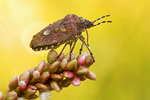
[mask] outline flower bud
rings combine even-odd
[[[84,76],[80,76],[80,80],[83,81],[87,80],[86,79],[86,77]]]
[[[20,74],[19,80],[21,81],[25,81],[28,85],[29,82],[30,74],[27,70],[26,72],[21,75]]]
[[[85,62],[84,65],[86,65],[88,67],[92,65],[93,63],[93,58],[90,56],[86,56]]]
[[[51,80],[50,85],[52,88],[53,89],[58,92],[60,92],[60,88],[57,83],[58,82],[52,81]]]
[[[45,63],[44,71],[43,72],[48,70],[49,64],[50,63],[46,62]]]
[[[64,70],[60,67],[59,67],[56,72],[56,73],[61,74],[63,71]]]
[[[17,92],[17,94],[21,94],[22,90],[20,90],[19,86],[15,89],[15,92]],[[19,84],[19,82],[17,83]]]
[[[52,94],[48,91],[43,91],[45,92],[40,92],[40,94],[39,95],[41,100],[49,100],[50,96],[52,100]]]
[[[63,78],[63,76],[59,74],[51,74],[51,78],[56,81],[61,81]]]
[[[88,72],[89,71],[87,67],[81,66],[75,71],[76,75],[81,76],[83,76],[87,74]]]
[[[40,91],[50,91],[51,90],[49,86],[48,88],[48,86],[41,83],[36,83],[35,85],[38,89]]]
[[[93,80],[96,80],[96,75],[92,72],[90,71],[86,74],[86,78]]]
[[[34,99],[38,98],[38,95],[34,94],[35,95],[28,96],[24,96],[25,99]]]
[[[27,86],[26,82],[24,81],[19,81],[18,86],[19,86],[19,90],[26,90]]]
[[[65,79],[65,81],[64,79],[60,85],[62,87],[67,87],[71,84],[69,79]]]
[[[54,50],[50,50],[47,57],[47,62],[48,60],[49,64],[51,64],[56,60],[58,55],[56,51]]]
[[[53,73],[57,71],[57,70],[60,66],[60,61],[55,61],[54,63],[49,66],[48,71],[51,73]]]
[[[17,96],[18,97],[16,92],[8,92],[6,99],[7,100],[17,100]]]
[[[60,66],[64,71],[66,69],[68,64],[68,60],[67,59],[63,59],[60,64]]]
[[[68,79],[71,79],[75,77],[75,74],[73,72],[65,71],[64,70],[63,75],[64,77]]]
[[[84,64],[86,56],[83,55],[79,57],[77,61],[80,67],[81,66]]]
[[[11,91],[17,88],[18,84],[18,76],[15,75],[11,81],[10,80],[9,87],[10,91]],[[1,100],[1,99],[0,98],[0,100]]]
[[[33,72],[33,76],[30,82],[32,84],[36,82],[40,77],[40,72],[37,70]]]
[[[37,90],[37,88],[36,87],[32,85],[28,85],[28,88],[24,91],[25,95],[25,97],[28,97],[35,94]]]
[[[33,73],[36,69],[36,67],[32,67],[32,68],[27,71],[30,73],[31,76]]]
[[[39,79],[40,75],[40,72],[37,70],[33,72],[33,75],[34,79]]]
[[[77,68],[77,60],[73,59],[75,60],[70,61],[67,66],[67,70],[71,71],[72,70],[76,70]]]
[[[40,78],[41,83],[45,83],[50,77],[50,75],[48,71],[44,72],[43,72]]]
[[[72,80],[71,81],[72,85],[77,86],[78,86],[82,83],[81,82],[79,77],[76,77]]]
[[[74,60],[75,58],[75,53],[71,53],[71,60]]]
[[[66,60],[70,61],[70,53],[66,54],[63,58],[64,59],[68,59]],[[71,60],[74,60],[75,58],[75,53],[71,53]]]
[[[41,73],[43,72],[45,65],[45,61],[43,59],[40,64],[37,66],[37,70]]]

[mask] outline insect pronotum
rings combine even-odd
[[[89,50],[91,57],[93,55],[91,51],[88,46],[88,37],[87,38],[87,43],[86,43],[84,38],[81,33],[86,30],[87,36],[88,36],[87,29],[88,29],[95,26],[102,24],[100,23],[113,22],[111,21],[101,21],[102,18],[108,17],[111,15],[106,15],[99,18],[93,21],[90,21],[78,16],[74,14],[69,14],[64,17],[64,18],[57,21],[52,24],[49,25],[35,35],[33,37],[32,42],[31,40],[30,46],[33,50],[38,51],[50,49],[55,49],[57,48],[61,45],[65,43],[65,44],[61,52],[59,53],[61,54],[65,48],[67,44],[69,44],[71,49],[70,51],[70,55],[73,50],[78,39],[82,41],[82,45],[80,50],[80,54],[81,53],[83,45],[84,44],[87,48]],[[98,23],[96,22],[99,21]]]

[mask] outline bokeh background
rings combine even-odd
[[[36,52],[32,51],[29,45],[31,39],[33,35],[49,24],[54,22],[62,18],[68,14],[76,14],[92,21],[104,15],[109,14],[112,16],[103,20],[112,20],[114,23],[103,24],[99,26],[92,28],[88,30],[89,34],[89,42],[91,46],[91,49],[94,54],[96,61],[90,68],[97,76],[97,81],[92,81],[88,80],[81,83],[81,86],[77,87],[71,86],[62,90],[60,93],[54,92],[56,91],[51,92],[54,100],[150,100],[150,0],[84,0],[0,0],[0,90],[4,93],[7,88],[9,82],[14,75],[19,75],[31,68],[31,67],[36,66],[40,63],[41,60],[46,60],[47,52],[49,51]],[[74,51],[77,55],[78,54],[81,43],[79,40]],[[67,53],[69,52],[69,45],[64,52]],[[60,52],[62,46],[56,51]],[[86,33],[84,31],[83,35],[86,37]],[[88,51],[85,47],[83,51]]]

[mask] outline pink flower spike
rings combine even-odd
[[[79,77],[76,77],[72,80],[71,81],[72,85],[77,86],[78,86],[82,83],[81,82]]]
[[[82,55],[77,61],[80,66],[82,66],[84,64],[86,56]]]
[[[26,90],[27,89],[27,85],[25,81],[19,81],[18,86],[19,86],[19,90]]]
[[[45,61],[43,59],[40,64],[38,66],[38,70],[41,74],[43,72],[45,65]]]

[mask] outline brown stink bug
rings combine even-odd
[[[112,21],[101,21],[102,18],[110,16],[110,15],[103,16],[94,21],[91,22],[91,21],[84,19],[81,17],[76,16],[78,15],[73,14],[69,14],[62,19],[61,19],[46,27],[35,35],[34,35],[32,40],[30,44],[30,46],[33,50],[38,51],[50,49],[55,49],[59,47],[61,45],[65,43],[65,44],[60,54],[62,53],[67,44],[69,44],[71,49],[70,52],[70,54],[73,50],[78,39],[80,39],[82,41],[82,45],[80,50],[80,54],[81,53],[83,45],[84,44],[87,48],[89,50],[91,57],[93,55],[89,48],[87,43],[86,43],[84,38],[81,34],[85,29],[88,36],[87,29],[98,25],[102,23],[110,22]],[[88,43],[88,39],[87,37],[87,41]],[[72,43],[74,43],[73,45],[72,47]],[[96,22],[99,21],[98,23]]]

